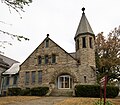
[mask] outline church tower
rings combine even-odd
[[[93,31],[87,19],[84,10],[85,12],[85,8],[82,8],[83,14],[82,12],[82,16],[80,22],[78,26],[78,28],[76,32],[75,39],[74,37],[75,41],[76,53],[76,58],[80,63],[82,65],[88,65],[94,67],[95,67],[95,36]]]

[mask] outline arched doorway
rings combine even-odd
[[[72,87],[72,77],[69,75],[61,75],[59,76],[58,77],[57,81],[58,89],[71,89]]]

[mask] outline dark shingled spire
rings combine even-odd
[[[83,12],[82,15],[80,22],[78,26],[78,28],[76,32],[75,38],[79,35],[83,35],[87,34],[94,35],[94,33],[86,17],[84,12],[85,10],[84,6],[82,9]]]

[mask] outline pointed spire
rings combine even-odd
[[[75,38],[79,35],[83,35],[87,34],[94,35],[94,33],[85,15],[85,11],[84,13],[85,9],[83,6],[82,11],[83,11],[82,15],[78,28],[76,32]]]

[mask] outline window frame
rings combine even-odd
[[[71,89],[72,87],[72,79],[70,75],[62,75],[58,77],[58,89]],[[66,78],[68,78],[68,81],[66,81]],[[67,88],[66,86],[66,82],[68,86]],[[62,79],[64,81],[61,81],[61,77]]]
[[[49,39],[46,39],[45,43],[45,47],[48,48],[49,46]]]
[[[13,78],[13,85],[17,85],[18,76],[16,74]]]
[[[56,63],[56,54],[52,54],[51,60],[52,64]]]
[[[92,39],[93,41],[92,37],[89,37],[89,44],[90,48],[93,48]]]
[[[6,78],[6,84],[4,85],[9,86],[10,81],[10,77],[8,75]]]
[[[31,78],[32,80],[31,79],[32,84],[35,84],[36,80],[36,71],[32,71],[31,74]]]
[[[30,72],[26,71],[25,74],[25,85],[28,85],[30,82]]]
[[[38,59],[38,63],[39,65],[42,64],[42,58],[39,54]]]
[[[43,60],[45,60],[45,64],[48,64],[49,62],[49,56],[47,55],[45,55],[45,59]]]
[[[38,83],[41,84],[42,84],[42,70],[39,70],[38,73]]]

